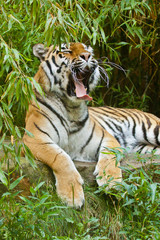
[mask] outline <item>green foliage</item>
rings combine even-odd
[[[159,1],[121,0],[109,0],[105,1],[93,0],[95,1],[85,0],[78,1],[72,0],[62,1],[46,0],[15,1],[9,0],[6,1],[2,0],[0,11],[0,30],[1,34],[0,39],[1,50],[0,55],[0,66],[1,64],[0,76],[2,79],[0,84],[2,95],[5,91],[9,98],[9,102],[16,101],[18,102],[11,107],[16,122],[20,125],[21,118],[20,111],[27,108],[27,105],[33,96],[31,82],[37,67],[38,63],[32,55],[32,46],[37,43],[41,43],[59,45],[63,42],[79,41],[87,43],[94,46],[97,57],[107,56],[112,61],[123,66],[127,72],[127,76],[120,70],[114,70],[111,76],[111,86],[108,90],[100,88],[95,97],[98,105],[104,103],[117,106],[128,107],[128,98],[130,98],[130,92],[132,88],[132,94],[133,104],[130,100],[129,107],[138,107],[142,109],[148,109],[159,114],[159,105],[153,102],[159,102],[158,89],[159,78],[158,74],[159,56],[158,58],[159,47],[158,43],[159,37],[158,35],[159,27],[158,21],[159,17]],[[117,84],[119,84],[121,94],[117,94]],[[146,103],[146,96],[150,97]],[[102,82],[102,86],[106,85]]]
[[[107,191],[102,187],[94,192],[94,188],[85,187],[85,195],[86,199],[84,209],[78,210],[64,206],[50,187],[46,187],[46,183],[42,182],[34,186],[30,186],[30,196],[25,197],[22,192],[16,191],[17,183],[23,178],[21,177],[14,181],[11,181],[10,186],[6,192],[2,196],[0,200],[0,238],[3,239],[66,239],[70,240],[74,239],[79,240],[83,239],[96,240],[107,239],[112,240],[120,240],[130,239],[134,240],[141,239],[159,239],[160,235],[159,231],[160,227],[160,184],[153,181],[153,177],[157,170],[151,170],[152,165],[147,171],[143,168],[132,171],[126,167],[126,176],[122,182],[116,184],[116,190],[114,189]],[[4,173],[0,172],[1,180]],[[2,182],[6,184],[7,180]]]

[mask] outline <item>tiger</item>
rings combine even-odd
[[[33,137],[25,132],[23,139],[24,144],[30,149],[34,157],[50,167],[53,171],[55,178],[56,192],[63,202],[70,206],[81,208],[84,204],[83,180],[74,163],[75,160],[84,161],[95,161],[96,165],[94,173],[98,186],[104,186],[108,189],[114,187],[122,181],[122,172],[120,166],[120,162],[116,163],[115,149],[121,149],[126,148],[131,152],[135,152],[146,153],[155,150],[158,155],[160,152],[160,119],[150,113],[143,112],[136,109],[114,108],[109,106],[99,107],[90,107],[86,104],[92,100],[91,93],[97,86],[101,77],[102,73],[100,65],[94,57],[93,48],[82,43],[74,42],[75,43],[63,44],[60,46],[55,46],[46,47],[40,43],[33,46],[33,53],[40,61],[40,66],[34,78],[39,84],[43,90],[43,94],[41,94],[35,89],[36,102],[34,99],[30,104],[26,115],[25,124],[25,129],[34,135]]]

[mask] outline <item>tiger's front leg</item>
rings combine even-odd
[[[95,176],[96,174],[96,179],[99,186],[104,186],[102,185],[107,184],[106,190],[110,188],[115,185],[115,182],[121,182],[122,178],[122,175],[121,170],[119,167],[120,164],[118,163],[116,167],[116,157],[114,153],[109,151],[110,150],[106,148],[114,148],[118,147],[119,148],[120,146],[116,139],[112,136],[110,134],[106,134],[106,135],[101,145],[98,161],[94,173]],[[109,179],[112,178],[113,176],[113,180],[110,181]]]
[[[70,206],[81,207],[84,203],[84,195],[82,186],[83,182],[82,178],[78,172],[74,164],[69,155],[56,144],[44,144],[43,142],[39,141],[34,142],[24,141],[24,142],[30,149],[32,153],[36,158],[49,166],[53,170],[56,180],[56,187],[57,193],[61,199],[65,202]]]

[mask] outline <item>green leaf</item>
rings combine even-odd
[[[14,189],[19,183],[23,178],[25,176],[22,176],[20,177],[14,181],[14,182],[10,184],[9,189],[10,190]]]
[[[42,95],[43,95],[43,91],[40,85],[39,86],[39,82],[38,84],[34,78],[28,78],[29,81],[33,82],[34,87],[35,87],[39,94],[40,93]]]
[[[106,42],[106,38],[105,33],[102,27],[100,27],[100,30],[103,41]]]
[[[127,27],[129,33],[133,36],[135,35],[134,31],[133,30],[129,25],[130,24],[126,23],[126,27]]]
[[[19,62],[19,56],[20,56],[19,52],[15,49],[11,48],[13,49],[11,49],[15,57],[15,60]]]
[[[133,199],[128,200],[124,205],[123,203],[123,207],[129,205],[130,205],[136,201]]]
[[[120,41],[122,42],[116,43],[116,45],[120,45],[124,46],[129,44],[130,43],[126,42]]]
[[[5,139],[6,135],[6,133],[4,133],[1,138],[0,141],[0,146],[2,144]]]
[[[1,132],[3,125],[2,117],[0,115],[0,132]]]
[[[58,16],[57,16],[60,23],[61,24],[63,25],[63,21],[62,12],[59,8],[58,11]]]
[[[36,162],[35,164],[34,158],[29,148],[24,144],[23,143],[23,147],[25,151],[24,150],[25,154],[25,157],[29,162],[34,169],[37,167]]]
[[[6,103],[2,102],[1,101],[3,108],[3,110],[6,111],[10,118],[13,118],[13,116],[10,110],[8,105]]]
[[[23,200],[25,202],[26,202],[28,207],[33,208],[34,207],[34,203],[25,197],[21,196],[18,197]]]
[[[22,137],[21,134],[21,133],[18,127],[16,126],[15,125],[15,130],[17,134],[17,135],[20,139]]]
[[[12,15],[11,14],[8,16],[11,20],[12,18],[15,22],[19,23],[19,24],[24,31],[25,29],[22,23]]]
[[[45,182],[40,182],[34,189],[35,192],[39,190],[42,185],[44,185]]]
[[[34,135],[26,129],[23,128],[28,136],[30,137],[34,137]]]
[[[1,196],[3,197],[11,195],[11,193],[10,192],[6,192]]]
[[[96,43],[97,37],[97,32],[94,28],[93,37],[93,45],[97,44]]]
[[[65,218],[65,220],[69,223],[74,223],[74,220],[70,218]]]
[[[81,14],[84,19],[84,16],[85,18],[84,13],[82,9],[78,3],[77,2],[76,6],[78,9],[80,14]]]
[[[150,187],[152,191],[151,197],[152,201],[152,203],[154,203],[156,194],[157,184],[158,183],[154,183],[150,185]]]
[[[1,164],[0,167],[0,179],[2,183],[6,186],[8,185],[8,181],[4,173],[1,168]]]

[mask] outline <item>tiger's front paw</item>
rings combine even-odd
[[[96,180],[99,186],[107,185],[106,186],[106,190],[111,189],[109,188],[115,187],[115,186],[117,182],[121,182],[122,181],[122,177],[121,170],[120,168],[114,166],[112,169],[110,166],[110,168],[102,166],[101,166],[97,164],[97,165],[93,174],[96,176]]]
[[[56,176],[56,184],[57,192],[58,196],[69,206],[72,206],[78,208],[82,207],[82,206],[84,203],[84,194],[82,186],[83,182],[83,180],[78,172],[74,173],[70,176]]]

